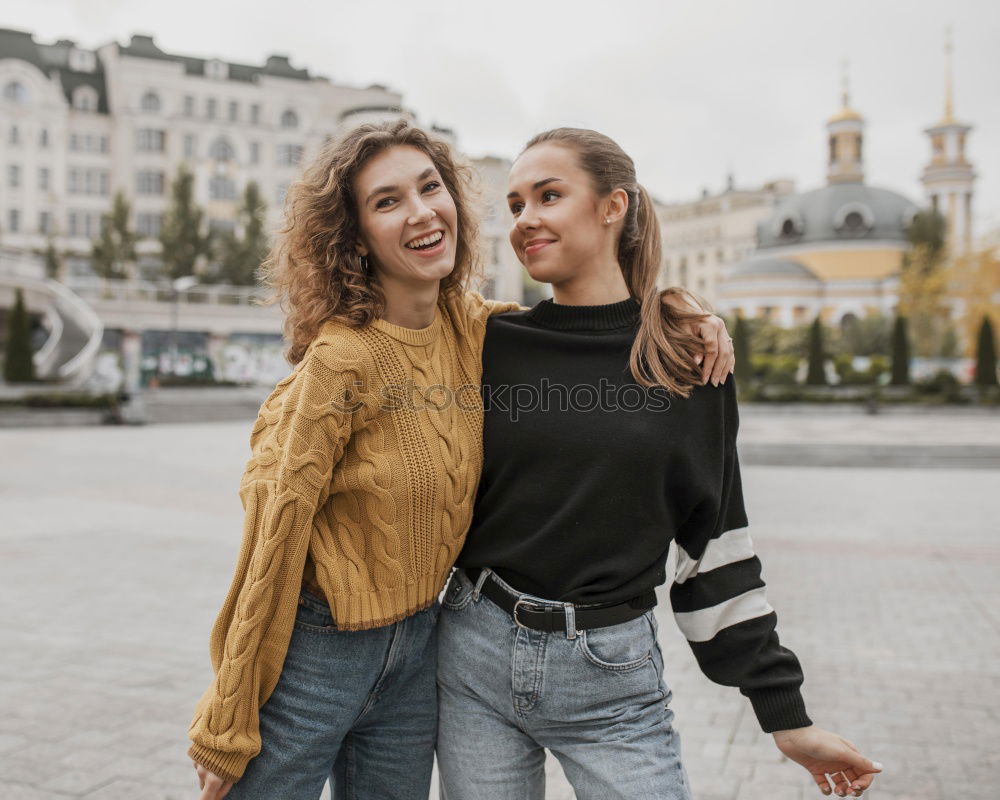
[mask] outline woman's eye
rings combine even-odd
[[[512,215],[516,216],[520,213],[523,208],[523,203],[512,203],[509,208]]]
[[[389,207],[393,203],[395,202],[394,198],[389,197],[385,197],[377,201],[376,205],[376,209],[380,209]]]
[[[560,196],[556,191],[552,190],[548,190],[542,193],[542,198],[543,202],[547,202]]]
[[[426,184],[424,188],[424,192],[434,191],[440,187],[440,183],[436,181],[432,181]]]

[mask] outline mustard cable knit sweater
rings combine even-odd
[[[289,643],[302,582],[325,594],[340,629],[356,630],[387,625],[433,604],[461,548],[469,522],[482,463],[481,355],[487,315],[518,308],[515,304],[490,303],[471,293],[440,302],[432,325],[416,331],[378,320],[361,330],[333,322],[326,323],[301,361],[264,402],[251,435],[252,454],[239,487],[245,513],[242,543],[231,588],[212,631],[210,648],[215,678],[199,702],[190,730],[190,757],[227,780],[239,780],[249,760],[261,750],[257,713],[277,685]]]

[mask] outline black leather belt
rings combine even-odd
[[[482,594],[511,616],[518,625],[542,632],[566,632],[566,616],[564,604],[553,601],[551,604],[512,595],[493,580],[491,575],[484,582],[480,590]],[[575,627],[578,631],[611,626],[636,619],[656,605],[656,592],[650,591],[622,603],[611,606],[574,606]],[[481,569],[465,570],[472,583],[477,584]]]

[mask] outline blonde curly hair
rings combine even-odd
[[[355,247],[360,238],[359,213],[353,185],[356,175],[371,158],[393,146],[413,146],[429,156],[455,203],[457,211],[457,236],[455,269],[441,281],[441,297],[465,291],[469,282],[479,271],[478,219],[473,209],[472,172],[467,165],[459,161],[448,144],[404,120],[393,122],[361,125],[326,145],[300,178],[289,187],[285,202],[285,221],[261,270],[262,282],[272,290],[264,303],[279,303],[286,313],[284,328],[289,363],[299,363],[324,322],[335,320],[360,328],[384,314],[385,297],[373,272],[363,270]]]

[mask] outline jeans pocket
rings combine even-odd
[[[585,658],[594,665],[604,670],[614,672],[626,672],[640,668],[652,659],[652,647],[655,640],[651,640],[651,628],[644,614],[635,620],[612,626],[581,631],[578,640],[578,645]]]
[[[309,633],[331,634],[339,632],[329,607],[326,602],[307,591],[303,589],[300,595],[294,625],[295,629]]]
[[[453,573],[441,603],[442,607],[452,611],[458,611],[464,609],[471,601],[474,588],[472,583],[463,570],[459,569]]]

